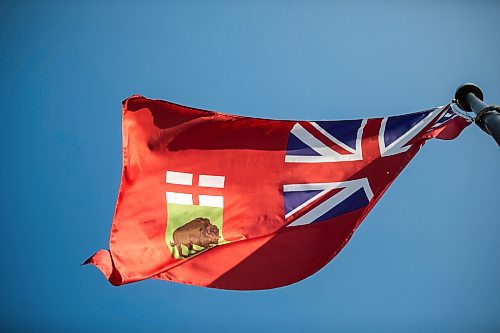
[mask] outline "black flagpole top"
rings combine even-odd
[[[476,115],[475,122],[483,131],[492,136],[500,147],[500,106],[492,105],[488,105],[483,102],[483,94],[480,88],[474,84],[470,83],[466,83],[458,87],[455,94],[455,100],[462,109],[469,112],[474,112]]]
[[[466,111],[471,112],[473,111],[466,99],[467,94],[471,93],[475,95],[479,100],[483,101],[484,99],[483,93],[480,88],[476,85],[472,83],[467,83],[460,85],[457,89],[455,93],[455,98],[462,109]]]

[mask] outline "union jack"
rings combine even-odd
[[[312,163],[316,164],[331,163],[332,170],[342,170],[342,181],[295,184],[283,184],[283,192],[286,222],[288,227],[326,221],[360,208],[367,206],[374,197],[374,189],[379,191],[385,175],[396,172],[392,167],[401,164],[402,153],[407,152],[414,147],[418,150],[425,141],[418,139],[462,117],[449,105],[445,106],[410,114],[374,119],[336,121],[297,122],[290,132],[285,160],[289,164],[299,164]],[[366,131],[367,127],[371,127],[371,134]],[[346,172],[353,174],[346,179]],[[369,144],[377,140],[377,145]],[[329,174],[329,178],[336,177]]]

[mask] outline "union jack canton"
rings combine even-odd
[[[407,153],[412,149],[412,156],[425,143],[425,139],[436,137],[444,139],[452,139],[441,131],[446,128],[450,133],[450,127],[457,128],[453,132],[460,130],[470,122],[454,110],[454,105],[445,106],[405,115],[391,116],[380,119],[371,119],[336,121],[297,122],[290,132],[285,159],[286,164],[299,164],[306,168],[308,164],[316,165],[329,164],[332,169],[338,169],[339,178],[343,180],[313,183],[291,184],[284,184],[283,188],[285,212],[285,218],[289,227],[326,221],[363,207],[367,206],[374,197],[373,189],[383,190],[384,180],[389,175],[393,179],[400,170],[392,170],[395,166],[401,168],[402,160],[409,160]],[[332,177],[330,172],[327,177]]]

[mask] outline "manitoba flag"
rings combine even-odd
[[[356,229],[388,187],[427,140],[433,138],[454,139],[470,122],[449,105],[411,114],[381,118],[334,121],[298,121],[258,119],[196,109],[136,95],[123,101],[123,164],[121,182],[110,235],[109,250],[100,250],[84,263],[96,265],[114,286],[151,278],[222,289],[256,290],[284,286],[301,280],[321,269],[344,247]]]

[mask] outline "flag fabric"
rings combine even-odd
[[[123,164],[121,182],[110,235],[109,250],[100,250],[83,264],[94,264],[114,286],[151,278],[216,288],[244,290],[266,289],[287,285],[308,277],[326,265],[346,244],[357,227],[401,171],[427,140],[432,138],[453,139],[471,122],[455,111],[453,104],[410,114],[381,118],[335,121],[297,121],[250,118],[197,109],[135,95],[123,101]]]

